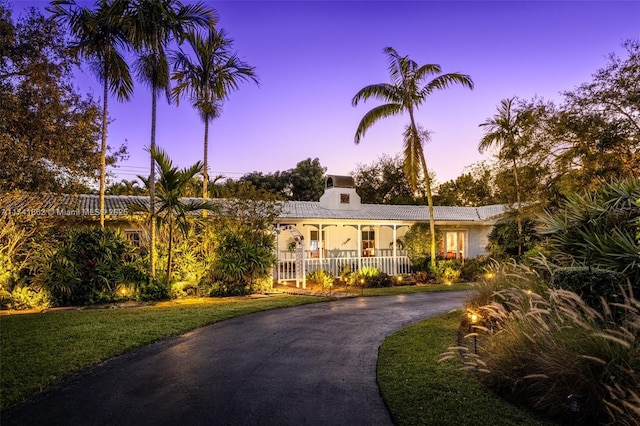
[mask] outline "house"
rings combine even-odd
[[[337,276],[345,266],[354,271],[366,266],[373,267],[391,275],[410,273],[411,264],[407,255],[399,243],[412,225],[420,222],[429,223],[429,211],[427,206],[362,204],[352,177],[329,175],[326,180],[324,193],[318,202],[290,201],[285,204],[276,226],[278,266],[274,273],[274,279],[280,282],[295,281],[297,286],[306,286],[305,278],[307,273],[316,269],[322,269]],[[435,224],[443,235],[443,243],[439,250],[440,257],[462,260],[487,254],[485,248],[488,242],[488,235],[494,225],[506,212],[505,204],[479,207],[434,206]]]
[[[286,201],[275,225],[277,266],[274,270],[274,282],[295,282],[297,286],[306,287],[306,275],[313,270],[323,269],[337,276],[346,266],[353,272],[365,267],[374,267],[391,275],[410,273],[411,263],[400,242],[413,223],[429,223],[428,206],[362,204],[351,176],[328,175],[325,181],[325,190],[319,202],[299,201]],[[443,245],[438,249],[440,257],[463,260],[487,254],[485,250],[490,230],[507,211],[505,204],[479,207],[434,206],[435,225],[443,235]],[[0,216],[6,214],[47,217],[65,221],[99,222],[99,196],[91,194],[70,195],[64,194],[22,194],[0,196]],[[148,196],[105,196],[105,218],[110,227],[121,228],[132,243],[140,243],[143,216],[130,213],[130,204],[148,204]]]

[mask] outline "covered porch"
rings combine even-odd
[[[276,229],[277,265],[274,272],[274,280],[279,283],[288,282],[295,282],[297,287],[306,288],[306,275],[319,268],[337,277],[346,270],[356,272],[366,267],[372,267],[390,275],[407,274],[411,272],[411,264],[405,250],[401,248],[400,240],[409,228],[410,224],[397,224],[368,222],[348,224],[322,223],[283,224]]]

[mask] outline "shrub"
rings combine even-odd
[[[481,278],[485,273],[485,269],[490,263],[489,258],[485,257],[477,257],[475,258],[470,258],[465,260],[464,264],[461,265],[460,272],[460,278],[467,281],[475,281]]]
[[[4,290],[0,290],[0,306],[4,309],[28,309],[35,308],[44,309],[52,306],[51,295],[45,290],[27,286],[17,286],[10,292]]]
[[[518,236],[518,228],[516,220],[507,220],[501,221],[495,224],[488,236],[489,243],[486,248],[491,254],[492,257],[500,259],[513,258],[518,257],[519,247],[523,253],[531,249],[540,241],[540,237],[536,234],[535,227],[535,222],[529,218],[522,218],[522,235]]]
[[[374,267],[369,267],[367,266],[362,268],[355,274],[354,279],[356,284],[362,286],[369,288],[374,288],[389,287],[393,285],[393,281],[391,277],[387,274]]]
[[[334,279],[333,275],[330,273],[321,269],[316,270],[312,271],[307,275],[306,280],[308,284],[319,286],[324,290],[328,288],[333,285]]]
[[[144,267],[136,249],[121,235],[109,230],[97,228],[71,228],[64,230],[60,238],[49,244],[35,245],[31,247],[35,257],[31,261],[29,268],[32,275],[32,286],[44,289],[50,293],[54,303],[62,305],[79,305],[115,301],[118,297],[116,291],[120,283],[128,283],[134,286],[147,279]]]
[[[436,263],[435,270],[433,271],[436,278],[439,282],[449,283],[453,283],[457,281],[460,277],[461,271],[462,266],[460,260],[450,259],[448,260],[438,260]]]
[[[428,223],[417,223],[412,225],[405,235],[402,243],[407,252],[409,258],[412,263],[412,267],[414,271],[424,271],[428,270],[430,261],[431,235]],[[442,243],[442,234],[436,227],[436,246],[439,247]]]
[[[565,266],[589,266],[621,272],[634,283],[640,283],[640,255],[638,235],[640,220],[640,177],[603,185],[595,192],[569,195],[559,210],[553,213],[546,213],[542,219],[542,233],[548,237],[548,244],[553,254],[553,260]]]
[[[608,302],[623,302],[622,289],[626,281],[624,275],[618,272],[592,268],[582,267],[573,267],[571,268],[559,268],[554,271],[550,284],[551,287],[558,288],[571,291],[580,295],[583,300],[590,306],[597,309],[601,308],[601,304],[600,297],[604,297]]]
[[[270,277],[271,269],[275,264],[276,259],[273,253],[274,237],[259,230],[254,230],[246,228],[228,229],[221,234],[213,269],[205,282],[218,283],[219,295],[240,295],[252,293],[263,280]]]

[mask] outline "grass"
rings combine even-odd
[[[362,287],[349,287],[345,289],[335,290],[341,292],[366,296],[381,296],[401,294],[409,294],[427,292],[455,291],[458,290],[469,290],[473,288],[473,284],[469,283],[458,283],[449,285],[443,284],[438,284],[402,286],[398,286],[379,288],[365,288],[363,292]]]
[[[164,338],[181,334],[196,328],[234,317],[254,312],[328,300],[315,297],[282,295],[258,299],[239,298],[225,299],[203,299],[179,303],[163,303],[153,306],[125,309],[80,310],[0,316],[0,409],[5,409],[87,367],[134,349]]]
[[[554,423],[539,419],[532,414],[510,404],[491,392],[476,381],[471,373],[460,370],[460,361],[456,359],[438,363],[439,356],[455,343],[456,330],[460,322],[461,313],[457,312],[426,320],[399,331],[386,339],[381,346],[379,351],[377,379],[381,392],[396,425],[437,425],[441,426],[479,423],[497,425],[553,425]]]

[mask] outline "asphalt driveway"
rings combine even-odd
[[[386,336],[401,328],[425,318],[460,308],[465,297],[465,291],[348,299],[251,314],[211,325],[175,338],[165,340],[101,364],[38,396],[28,403],[2,413],[1,426],[18,425],[376,425],[388,425],[392,422],[376,385],[376,365],[378,348]]]

